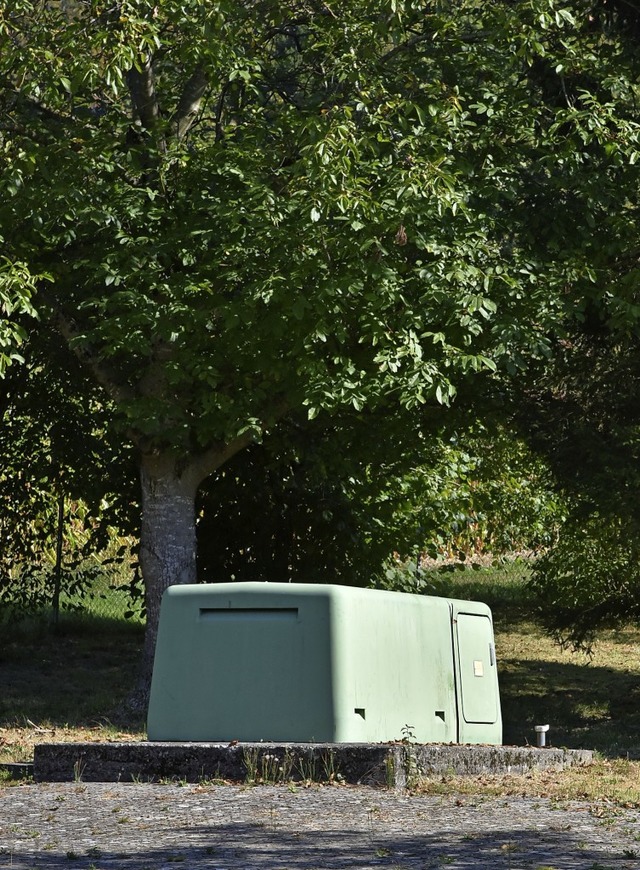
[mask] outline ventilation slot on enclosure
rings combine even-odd
[[[209,622],[254,621],[281,621],[298,620],[298,608],[200,608],[199,613],[200,620]]]

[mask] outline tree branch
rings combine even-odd
[[[397,45],[379,57],[379,62],[384,63],[399,54],[409,50],[415,46],[427,40],[432,39],[434,34],[431,30],[414,35],[403,42]],[[460,41],[467,43],[474,43],[485,39],[490,35],[490,31],[484,30],[477,30],[477,31],[466,33],[459,36]]]
[[[224,108],[224,103],[231,83],[228,81],[224,83],[221,89],[220,95],[217,102],[215,116],[215,133],[216,143],[221,142],[223,135],[222,120],[222,116]]]
[[[236,454],[254,442],[256,435],[249,429],[225,444],[216,444],[194,458],[189,458],[185,473],[197,486],[208,476],[223,465]],[[273,424],[283,418],[289,412],[289,405],[283,400],[272,409],[269,414],[269,422]]]
[[[153,135],[157,132],[158,121],[160,117],[160,110],[155,87],[155,79],[153,71],[152,60],[150,56],[140,70],[132,66],[127,75],[127,81],[135,115],[146,132]],[[161,150],[164,150],[164,141],[161,137],[159,142]]]
[[[198,67],[187,82],[180,97],[176,111],[172,119],[175,130],[176,139],[180,142],[186,135],[196,119],[205,93],[209,84],[209,80],[202,67]]]
[[[119,383],[113,372],[86,342],[81,341],[82,333],[73,319],[64,314],[58,306],[45,296],[47,304],[51,307],[54,317],[55,326],[67,343],[70,349],[83,366],[89,368],[97,382],[102,386],[111,398],[117,402],[131,401],[134,397],[130,389]]]
[[[25,124],[25,131],[29,131],[29,123],[33,124],[34,119],[42,120],[54,123],[66,128],[77,125],[74,118],[69,114],[65,114],[55,111],[23,93],[9,81],[5,79],[0,79],[0,92],[2,96],[2,107],[10,118],[15,112]]]
[[[205,452],[190,460],[184,475],[190,478],[197,486],[207,477],[227,462],[234,455],[250,445],[255,439],[254,432],[247,431],[225,444],[214,445]]]

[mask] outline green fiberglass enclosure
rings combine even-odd
[[[225,583],[170,586],[162,602],[148,716],[148,738],[153,741],[386,742],[408,737],[419,742],[501,743],[502,729],[491,611],[482,603],[333,585],[270,583]]]

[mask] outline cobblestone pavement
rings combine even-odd
[[[0,788],[0,869],[27,870],[45,868],[73,870],[176,870],[181,867],[197,870],[340,870],[344,868],[407,870],[438,868],[488,870],[630,870],[640,868],[640,813],[608,804],[557,803],[548,799],[438,796],[414,796],[404,793],[361,787],[216,786],[90,783],[29,784]]]

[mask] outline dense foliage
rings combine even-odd
[[[456,14],[432,4],[365,3],[340,12],[264,2],[252,6],[130,2],[105,10],[100,3],[14,3],[2,19],[5,114],[2,226],[8,251],[50,272],[54,280],[40,291],[40,304],[114,397],[136,443],[190,452],[250,431],[257,434],[287,406],[304,402],[312,412],[340,402],[358,408],[393,389],[405,404],[451,397],[458,372],[495,365],[482,351],[509,356],[546,345],[542,325],[518,319],[537,310],[543,316],[551,300],[508,221],[530,207],[536,161],[548,155],[542,135],[557,136],[535,65],[548,51],[540,40],[572,36],[573,17],[548,3],[485,7],[469,2],[456,3]]]
[[[570,191],[580,212],[576,211],[576,221],[586,221],[590,229],[584,257],[590,282],[579,289],[569,284],[551,355],[522,397],[519,417],[532,443],[543,454],[570,500],[571,510],[557,544],[539,563],[532,579],[546,625],[566,643],[589,646],[600,628],[640,618],[640,584],[637,547],[638,436],[640,420],[638,415],[640,314],[637,254],[640,240],[637,151],[634,145],[621,149],[616,125],[619,118],[635,143],[640,121],[638,105],[640,10],[636,4],[613,1],[593,4],[588,19],[593,32],[591,66],[582,68],[581,88],[602,100],[597,118],[584,116],[579,125],[585,146],[575,156],[590,169],[591,180],[580,199],[575,194],[576,182]]]
[[[635,335],[623,333],[594,312],[588,322],[574,323],[572,335],[538,381],[520,412],[533,444],[541,452],[567,495],[570,511],[557,544],[537,565],[533,582],[545,622],[565,642],[589,646],[599,628],[640,619],[640,582],[637,551],[640,529],[636,504],[639,485],[640,454],[638,449],[640,372]]]
[[[364,584],[381,581],[406,560],[464,560],[470,557],[496,557],[541,551],[554,542],[566,507],[555,491],[552,476],[543,462],[503,428],[474,426],[466,430],[453,409],[447,415],[447,421],[460,427],[426,431],[418,429],[419,417],[405,414],[392,421],[382,415],[352,414],[326,421],[298,422],[280,435],[233,458],[218,475],[211,477],[202,488],[199,499],[198,542],[199,578],[210,581],[229,579]]]

